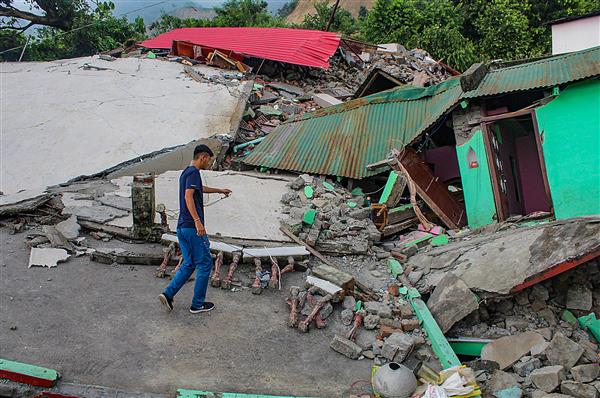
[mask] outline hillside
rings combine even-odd
[[[303,22],[305,16],[314,13],[314,4],[321,0],[300,0],[296,8],[286,19],[289,23],[299,23]],[[361,6],[365,6],[368,10],[372,8],[376,0],[341,0],[339,6],[349,11],[353,16],[357,17]],[[330,4],[334,4],[335,0],[328,0]]]
[[[210,19],[215,18],[216,14],[213,9],[200,7],[184,7],[173,10],[170,14],[178,18],[183,19]]]

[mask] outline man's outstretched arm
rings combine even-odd
[[[224,196],[228,196],[233,192],[229,189],[224,188],[224,189],[208,187],[207,186],[203,186],[203,193],[209,194],[212,193],[218,193],[226,195]]]

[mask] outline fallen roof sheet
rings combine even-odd
[[[230,133],[237,128],[236,111],[245,106],[244,88],[252,83],[245,82],[233,87],[196,82],[183,75],[183,65],[159,60],[128,58],[107,62],[94,57],[44,62],[3,63],[0,107],[3,131],[0,152],[2,167],[0,171],[0,190],[6,195],[13,194],[25,189],[35,191],[85,175],[94,175],[120,164],[171,148],[177,147],[219,133]],[[207,74],[220,73],[213,68],[201,65],[195,67]],[[91,69],[85,64],[107,69],[99,70]]]
[[[332,175],[360,179],[379,173],[382,170],[370,171],[366,169],[367,165],[384,159],[393,148],[400,148],[412,141],[435,122],[457,102],[462,93],[459,78],[453,78],[437,85],[425,88],[406,87],[390,90],[322,109],[300,119],[285,123],[276,128],[243,162],[251,165],[318,174]]]
[[[563,54],[499,69],[489,71],[477,88],[466,93],[463,98],[473,98],[501,94],[516,91],[522,91],[539,88],[551,87],[600,75],[600,45],[586,50]]]
[[[220,28],[181,28],[172,30],[142,42],[141,46],[154,49],[171,49],[173,41],[187,41],[194,44],[224,50],[229,50],[249,56],[300,65],[324,68],[329,68],[329,59],[335,52],[339,46],[340,36],[335,33],[312,30],[277,28],[222,27]]]

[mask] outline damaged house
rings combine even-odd
[[[363,180],[382,172],[372,166],[387,167],[386,158],[392,149],[404,150],[400,160],[406,167],[417,155],[428,168],[417,167],[411,178],[419,185],[431,186],[443,184],[459,194],[452,195],[464,211],[451,204],[452,214],[437,214],[450,229],[467,225],[473,228],[519,216],[540,212],[551,214],[557,219],[600,214],[600,179],[597,166],[600,162],[598,144],[600,81],[600,46],[591,49],[510,65],[474,66],[464,74],[433,86],[422,88],[404,86],[328,107],[284,123],[270,134],[244,161],[247,165]],[[430,207],[447,208],[448,194],[441,199],[431,198]]]

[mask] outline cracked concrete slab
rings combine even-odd
[[[244,88],[252,82],[241,83],[236,87],[199,83],[183,74],[183,65],[160,60],[127,58],[108,63],[93,57],[43,62],[3,63],[3,87],[0,104],[3,117],[3,143],[0,149],[4,167],[0,170],[1,192],[12,194],[24,189],[41,189],[66,182],[81,175],[93,175],[132,160],[217,134],[227,134],[236,129],[237,121],[234,116],[240,106],[245,106]],[[85,63],[110,68],[109,70],[85,70]],[[209,73],[215,73],[207,66],[197,66]],[[30,149],[44,147],[42,152]]]
[[[209,235],[217,239],[221,237],[279,242],[290,242],[289,238],[279,230],[280,222],[286,217],[282,212],[281,196],[288,190],[287,185],[291,180],[284,177],[263,175],[256,173],[245,173],[229,171],[223,172],[201,170],[204,185],[219,188],[230,188],[233,192],[229,198],[221,200],[222,194],[204,194],[206,226]],[[155,181],[156,204],[163,204],[167,207],[168,223],[172,231],[176,230],[179,209],[178,186],[180,171],[171,171],[158,176]]]
[[[550,271],[556,272],[557,267],[567,264],[577,264],[577,260],[589,256],[598,256],[600,252],[600,216],[568,219],[529,227],[513,228],[491,234],[474,237],[427,251],[411,257],[408,264],[417,269],[422,269],[429,273],[419,283],[418,288],[423,291],[430,291],[439,281],[439,272],[451,272],[464,281],[471,290],[480,293],[494,295],[506,295],[525,283],[550,277]],[[432,268],[437,268],[435,272],[429,272]]]

